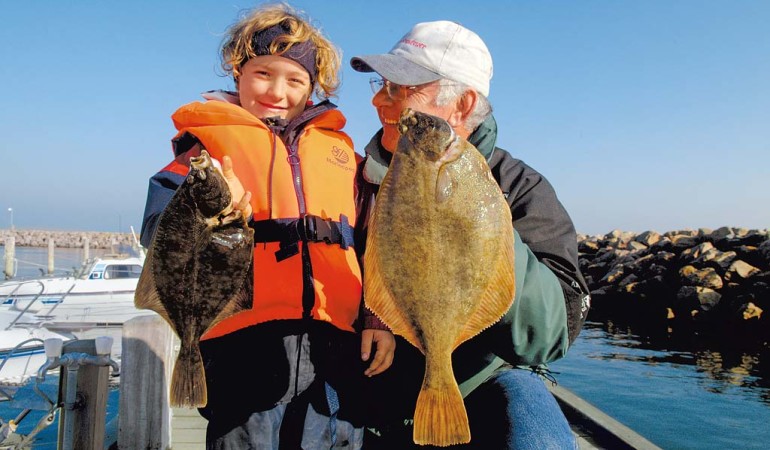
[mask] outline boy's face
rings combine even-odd
[[[309,74],[301,65],[290,59],[274,55],[265,55],[255,57],[247,61],[240,69],[241,73],[237,83],[241,106],[258,118],[264,118],[277,116],[283,119],[290,120],[300,114],[305,108],[312,91]]]

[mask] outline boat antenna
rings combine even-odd
[[[132,225],[131,224],[130,229],[131,233],[134,244],[134,248],[137,249],[138,252],[141,259],[144,260],[146,256],[146,252],[145,250],[141,245],[138,238]]]

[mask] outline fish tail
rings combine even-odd
[[[417,400],[414,419],[413,441],[419,445],[434,445],[443,447],[451,445],[469,443],[471,438],[468,419],[462,396],[456,383],[449,383],[453,386],[446,386],[442,389],[423,385]]]
[[[170,403],[172,407],[182,407],[193,408],[202,407],[207,404],[207,392],[203,362],[198,345],[182,344],[173,370],[172,378],[170,388]]]

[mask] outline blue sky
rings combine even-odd
[[[479,34],[489,47],[495,62],[490,97],[500,129],[498,144],[543,173],[551,182],[581,233],[600,234],[615,229],[637,231],[729,226],[766,229],[770,222],[770,1],[665,0],[421,2],[395,0],[390,2],[340,1],[296,1],[290,3],[306,12],[342,50],[344,63],[340,96],[334,100],[349,119],[346,129],[360,150],[378,128],[366,75],[352,71],[347,63],[352,56],[385,52],[416,22],[444,19],[458,21]],[[173,111],[208,89],[233,88],[230,80],[219,75],[218,48],[224,31],[242,11],[259,3],[251,1],[60,1],[0,0],[3,22],[0,32],[0,84],[4,93],[0,107],[0,228],[8,228],[12,217],[16,228],[110,231],[140,228],[148,178],[170,160]]]

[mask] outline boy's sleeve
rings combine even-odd
[[[151,244],[160,215],[173,196],[177,188],[181,185],[185,178],[184,176],[173,172],[163,170],[150,178],[142,225],[140,235],[140,242],[143,247],[148,248]]]

